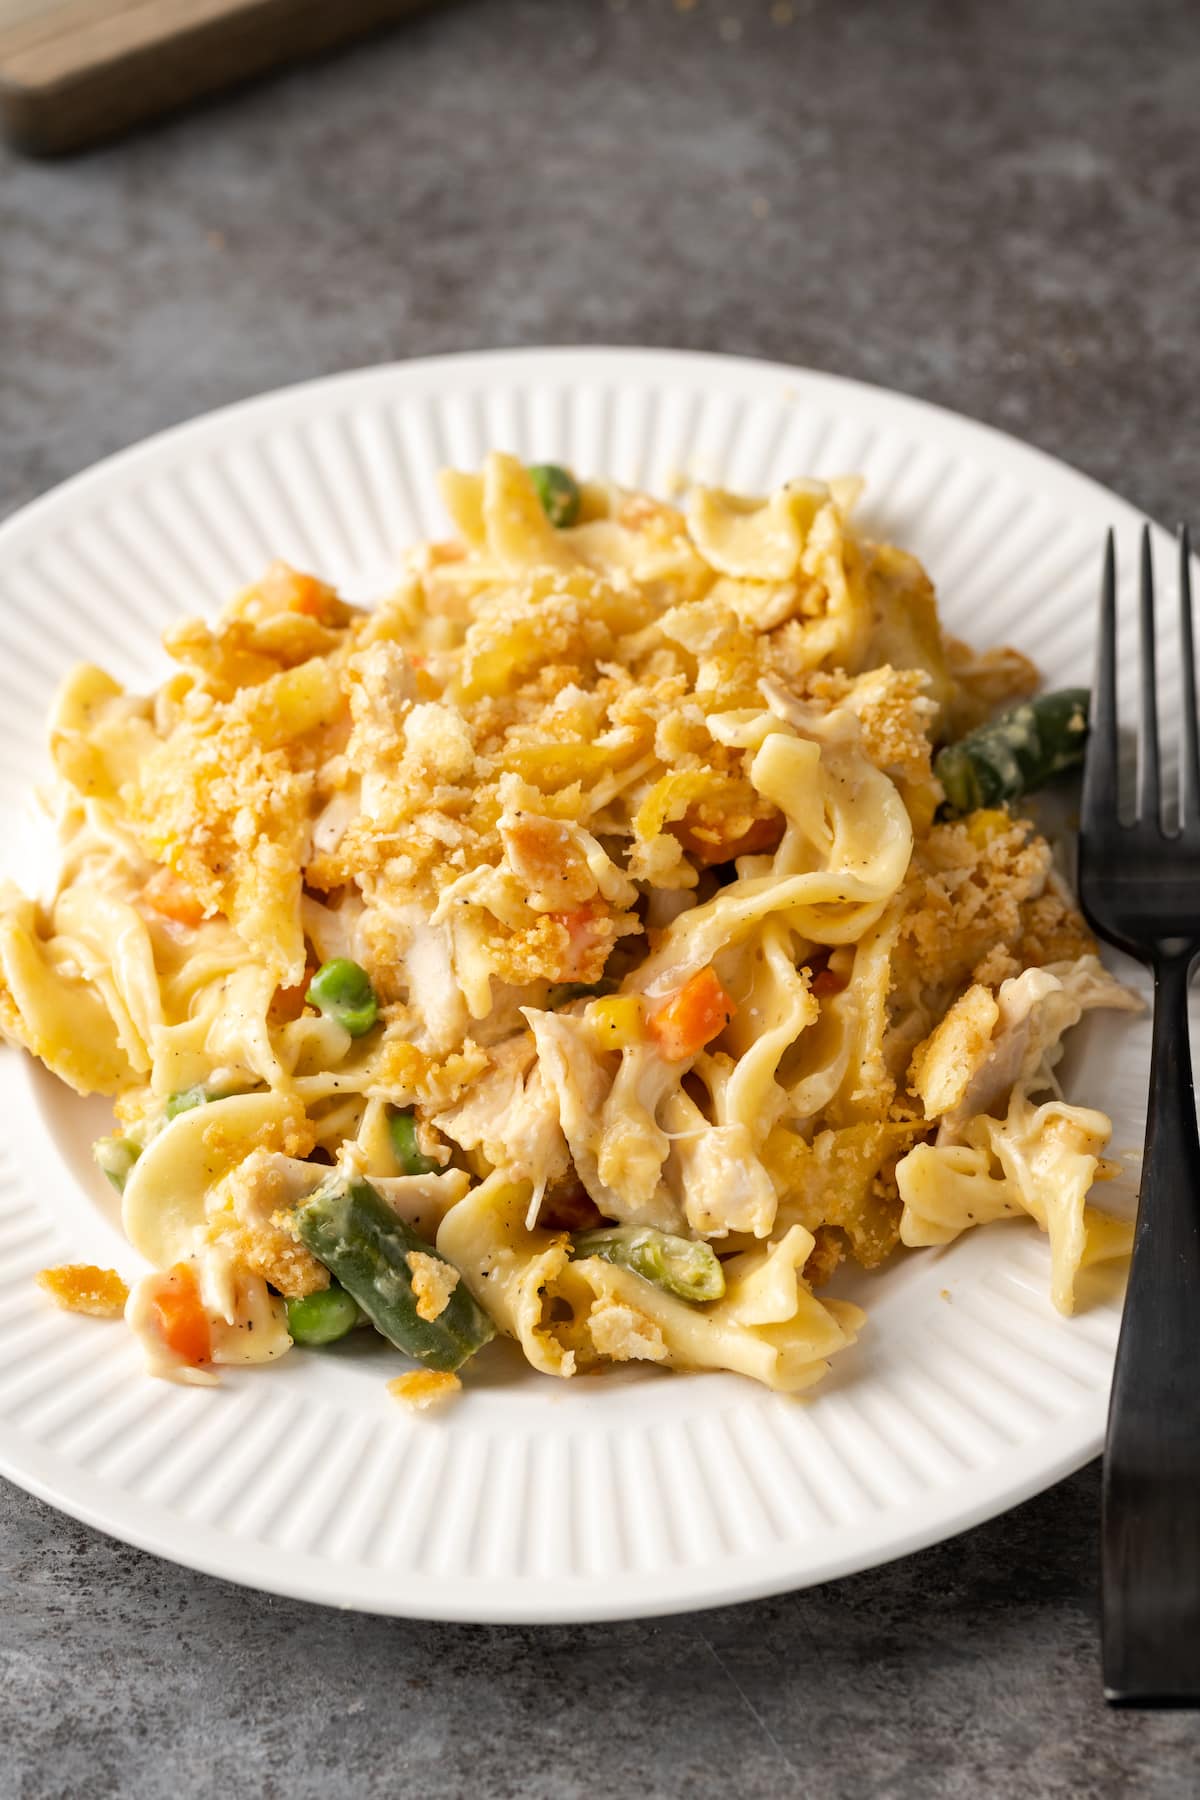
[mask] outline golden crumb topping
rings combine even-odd
[[[430,1323],[441,1316],[460,1280],[459,1272],[442,1258],[423,1252],[413,1250],[406,1255],[418,1317]]]
[[[935,1029],[915,1050],[909,1072],[909,1085],[924,1106],[926,1118],[937,1118],[959,1104],[979,1061],[987,1047],[1000,1016],[995,996],[985,987],[976,983],[957,999]]]
[[[594,1302],[588,1315],[587,1326],[595,1349],[602,1356],[614,1362],[636,1360],[662,1362],[670,1353],[657,1322],[638,1309],[612,1297],[605,1297]]]
[[[115,1271],[90,1265],[65,1265],[41,1270],[36,1278],[38,1285],[64,1310],[105,1318],[116,1318],[122,1315],[129,1292],[127,1285]]]
[[[456,1373],[422,1369],[393,1379],[387,1383],[389,1394],[416,1411],[426,1411],[442,1405],[462,1390],[462,1383]]]

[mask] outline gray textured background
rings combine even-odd
[[[985,418],[1069,459],[1166,520],[1197,509],[1200,399],[1200,22],[1194,0],[974,0],[964,5],[798,0],[779,24],[768,0],[465,0],[382,38],[74,162],[38,166],[0,157],[0,513],[147,432],[262,388],[381,359],[492,345],[601,340],[761,353],[889,384]],[[0,1794],[13,1796],[404,1795],[873,1797],[1197,1795],[1200,1791],[1200,1723],[1189,1714],[1106,1715],[1099,1698],[1093,1614],[1098,1475],[1094,1467],[1004,1519],[897,1565],[810,1593],[674,1621],[549,1631],[413,1626],[256,1598],[108,1541],[9,1488],[0,1488]]]

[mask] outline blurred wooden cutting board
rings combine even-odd
[[[305,57],[430,4],[433,0],[0,0],[0,126],[20,148],[46,155],[83,148],[147,118],[291,60]]]

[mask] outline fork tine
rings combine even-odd
[[[1140,630],[1140,710],[1138,730],[1138,766],[1137,817],[1140,822],[1161,822],[1159,745],[1156,688],[1154,593],[1150,532],[1148,525],[1143,527],[1141,550],[1141,572],[1139,602]]]
[[[1195,666],[1194,662],[1190,540],[1187,525],[1181,525],[1179,532],[1180,558],[1180,630],[1182,673],[1183,737],[1180,778],[1180,830],[1195,825],[1200,818],[1200,732],[1198,728]]]
[[[1118,737],[1115,642],[1116,620],[1115,538],[1111,530],[1107,534],[1098,623],[1096,663],[1081,805],[1081,830],[1094,833],[1115,823],[1118,797]]]

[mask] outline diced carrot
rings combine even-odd
[[[817,972],[812,980],[810,991],[818,999],[827,998],[844,991],[848,982],[832,969],[827,966]]]
[[[467,546],[458,540],[442,540],[429,544],[428,553],[430,564],[435,567],[462,561],[467,557]]]
[[[293,612],[328,623],[339,622],[338,616],[343,607],[334,589],[311,574],[296,569],[281,560],[271,565],[258,585],[258,591],[271,612]]]
[[[647,1020],[647,1030],[666,1060],[683,1060],[695,1055],[724,1029],[737,1009],[710,965],[693,976],[661,1007]]]
[[[297,575],[295,592],[291,605],[291,610],[309,617],[320,618],[327,609],[328,597],[328,589],[314,578],[306,575]]]
[[[158,1330],[166,1347],[190,1365],[210,1360],[212,1348],[210,1323],[201,1301],[196,1275],[190,1265],[181,1262],[166,1273],[153,1295],[152,1301],[157,1317]]]
[[[188,883],[168,867],[161,867],[144,885],[141,895],[142,900],[162,916],[185,926],[196,927],[204,920],[204,907]]]

